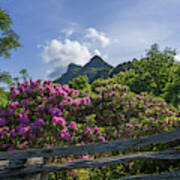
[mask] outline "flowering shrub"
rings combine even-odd
[[[78,129],[78,124],[74,121],[68,118],[68,110],[71,108],[75,108],[79,107],[84,108],[90,105],[90,97],[86,96],[81,96],[79,91],[72,89],[67,85],[62,86],[58,84],[54,84],[50,81],[46,81],[42,84],[40,80],[35,82],[31,80],[30,82],[26,81],[23,83],[19,83],[17,87],[13,86],[11,88],[11,92],[9,98],[9,103],[3,108],[2,106],[0,109],[0,150],[9,150],[31,148],[43,147],[52,146],[58,146],[68,144],[72,144],[76,143],[81,142],[82,134],[83,133],[88,135],[82,138],[88,137],[89,133],[83,131]],[[93,138],[87,140],[90,142]],[[89,128],[84,125],[84,128]]]
[[[135,138],[137,137],[150,135],[172,130],[180,127],[180,118],[177,109],[160,98],[155,97],[145,94],[137,94],[130,92],[128,88],[124,86],[117,84],[113,85],[107,85],[101,88],[96,89],[98,96],[94,98],[91,98],[91,106],[86,107],[86,110],[82,109],[78,107],[73,117],[75,118],[77,122],[85,123],[89,123],[93,124],[98,127],[98,131],[100,131],[104,138],[97,137],[103,141],[108,140]],[[121,176],[139,173],[151,173],[165,171],[178,167],[178,161],[143,161],[136,161],[129,163],[123,163],[119,165],[115,165],[102,168],[95,168],[92,172],[96,172],[90,176],[96,179],[101,179],[109,177],[110,179],[117,178]],[[175,141],[175,142],[158,145],[148,146],[142,148],[125,151],[117,152],[113,152],[112,155],[131,153],[129,152],[148,151],[154,151],[170,149],[178,149],[180,141]],[[111,155],[111,153],[104,153],[103,156]]]
[[[130,137],[130,133],[131,134],[136,137],[139,133],[142,137],[144,131],[145,135],[150,134],[159,133],[163,131],[167,131],[173,129],[171,128],[179,127],[180,120],[178,116],[177,109],[163,100],[159,98],[144,94],[141,95],[130,92],[127,87],[116,84],[110,86],[108,85],[104,88],[98,90],[102,92],[96,99],[92,100],[92,110],[96,115],[95,121],[98,126],[112,126],[119,130],[123,131],[125,136]]]
[[[180,119],[176,109],[162,100],[145,94],[135,94],[129,91],[127,87],[123,87],[118,84],[108,85],[97,89],[98,95],[92,98],[89,94],[82,94],[78,91],[71,88],[67,85],[54,84],[50,81],[44,81],[43,83],[39,80],[34,82],[33,80],[19,83],[17,87],[12,86],[8,104],[4,107],[0,108],[0,151],[19,149],[35,148],[60,146],[91,143],[99,141],[108,141],[116,139],[122,139],[133,138],[162,132],[172,130],[179,127]],[[71,179],[83,176],[86,179],[90,178],[99,179],[107,177],[116,178],[119,176],[134,174],[142,172],[151,173],[155,171],[168,170],[170,168],[176,167],[178,162],[169,163],[169,162],[164,163],[151,161],[137,161],[128,164],[124,163],[120,165],[116,165],[88,170],[80,170],[66,171],[62,173],[58,173],[59,179]],[[111,153],[103,153],[89,156],[67,157],[54,159],[54,162],[72,162],[75,158],[88,159],[93,159],[93,158],[119,154],[119,152],[113,152]],[[134,152],[140,150],[155,150],[168,149],[173,146],[176,148],[179,143],[177,140],[176,142],[157,146],[149,146],[144,148],[131,150]],[[123,151],[121,154],[126,153],[130,151]]]

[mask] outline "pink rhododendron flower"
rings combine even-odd
[[[116,88],[120,87],[120,85],[118,84],[114,84],[113,87]]]
[[[141,97],[141,96],[137,94],[136,97],[136,98],[140,99]]]
[[[20,126],[20,127],[17,128],[18,133],[19,135],[23,135],[25,132],[25,128]]]
[[[9,131],[9,128],[8,127],[4,127],[0,129],[0,134],[3,134],[1,135],[6,136],[8,131]]]
[[[52,119],[52,122],[60,125],[63,126],[66,124],[66,121],[61,117],[54,116]]]
[[[65,98],[68,96],[66,92],[62,91],[60,93],[60,97],[61,95],[64,99]]]
[[[25,99],[21,101],[21,105],[23,106],[27,106],[27,101]]]
[[[23,124],[28,124],[29,123],[29,119],[25,116],[23,116],[19,118],[20,123]]]
[[[167,110],[168,115],[169,114],[173,114],[174,113],[170,110]]]
[[[78,98],[74,100],[73,103],[75,106],[79,106],[81,104],[81,100],[82,99]]]
[[[76,169],[73,169],[73,174],[75,175],[79,174],[78,173]]]
[[[27,87],[25,91],[28,95],[31,91],[33,89],[31,87]]]
[[[134,127],[129,123],[128,123],[125,125],[129,128],[130,128]]]
[[[61,117],[62,116],[62,112],[61,109],[57,108],[55,108],[51,107],[53,108],[49,107],[49,112],[54,116]]]
[[[104,136],[100,136],[99,135],[98,140],[104,142],[105,141],[105,137]]]
[[[150,129],[146,126],[143,126],[143,130],[145,131]]]
[[[119,114],[120,117],[123,118],[126,116],[123,114]]]
[[[135,102],[131,101],[130,100],[129,105],[133,105],[134,103]]]
[[[99,98],[97,99],[102,100],[102,96],[101,95],[97,97]]]
[[[154,121],[156,119],[154,117],[150,117],[150,120]]]
[[[41,111],[45,110],[44,109],[42,105],[38,105],[38,109]]]
[[[150,103],[149,106],[150,107],[154,106],[154,103]]]
[[[24,84],[21,84],[18,88],[19,91],[21,92],[25,92],[25,89]]]
[[[75,130],[77,130],[78,129],[76,124],[73,120],[69,125],[69,128],[71,128]]]
[[[37,125],[40,126],[44,124],[44,123],[43,119],[37,119],[36,122]]]
[[[63,130],[61,132],[60,130],[60,135],[62,139],[69,140],[71,136],[70,135],[70,134]]]
[[[11,129],[13,130],[10,130],[10,135],[13,137],[17,136],[16,135],[15,129]]]
[[[30,84],[31,86],[35,86],[36,85],[36,81],[35,83],[31,78],[30,80]]]
[[[16,89],[17,88],[13,85],[14,86],[11,86],[10,90],[12,91]]]
[[[151,113],[147,111],[146,110],[145,114],[148,115]]]
[[[47,90],[49,94],[55,94],[55,92],[56,92],[54,88],[49,85],[46,85],[46,90]]]
[[[13,103],[9,103],[8,106],[11,108],[16,108],[20,105],[19,104],[18,102],[11,102]]]
[[[69,133],[71,137],[75,136],[75,132],[71,131],[69,132],[71,133]]]
[[[66,131],[65,130],[61,130],[63,131],[59,131],[61,132],[59,133],[61,138],[63,138],[63,140],[66,134]]]
[[[22,149],[23,148],[22,145],[17,145],[18,149]]]
[[[112,87],[110,85],[106,85],[106,88],[110,89],[108,88]]]
[[[97,127],[94,128],[94,133],[98,133],[99,132],[99,128]]]
[[[88,127],[86,127],[84,131],[85,134],[87,134],[91,135],[92,133],[91,129]]]
[[[157,105],[160,107],[162,107],[163,103],[162,102]]]
[[[138,128],[136,129],[140,128],[139,124],[135,124],[135,128]]]
[[[5,118],[1,118],[0,121],[0,126],[5,126],[6,124],[7,123]]]
[[[20,93],[19,90],[15,89],[12,90],[12,95],[15,96],[19,94]]]
[[[117,135],[118,133],[118,131],[116,129],[113,133],[113,135]]]
[[[77,90],[72,90],[72,94],[76,96],[79,96],[79,91]]]
[[[6,116],[7,115],[6,111],[2,110],[0,112],[1,116]]]
[[[49,96],[49,102],[54,103],[56,102],[56,97],[55,96],[51,96],[50,98]]]
[[[89,157],[87,156],[81,156],[81,159],[85,160],[89,160]]]
[[[16,149],[12,146],[8,148],[8,151],[14,151]]]
[[[29,136],[28,139],[30,140],[34,140],[36,137],[37,136],[33,134]]]

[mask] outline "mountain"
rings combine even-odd
[[[132,68],[133,67],[133,63],[130,61],[126,62],[125,62],[116,66],[112,71],[109,76],[109,77],[113,77],[114,74],[118,74],[120,72],[124,72]]]
[[[75,63],[71,63],[68,65],[67,72],[63,74],[62,75],[62,76],[54,81],[56,83],[66,84],[67,83],[73,79],[73,78],[77,77],[78,72],[79,72],[82,67],[82,66],[74,64]]]
[[[82,67],[73,63],[69,64],[68,69],[67,67],[67,72],[63,74],[60,78],[56,79],[54,82],[62,84],[65,84],[72,80],[72,79],[77,77],[80,75],[87,75],[88,78],[90,83],[91,83],[96,79],[102,77],[100,78],[105,78],[109,77],[109,72],[112,70],[113,66],[112,66],[107,63],[100,57],[96,55],[86,64]]]
[[[133,60],[133,61],[124,62],[114,67],[105,62],[102,58],[96,55],[92,58],[91,58],[89,62],[83,66],[80,66],[73,63],[69,64],[68,69],[67,67],[67,72],[63,74],[60,78],[56,79],[54,82],[62,84],[66,84],[74,78],[75,78],[81,75],[85,75],[88,77],[89,81],[89,83],[91,83],[95,80],[99,78],[101,78],[105,79],[111,77],[113,77],[114,74],[118,74],[120,72],[124,72],[132,68],[134,68],[133,66],[133,62],[138,60],[134,59]]]
[[[88,78],[90,83],[91,83],[96,79],[100,77],[105,78],[103,73],[101,72],[106,72],[107,75],[113,67],[114,66],[112,66],[107,63],[100,57],[96,55],[97,56],[95,56],[86,64],[85,64],[79,72],[79,75],[87,75]]]

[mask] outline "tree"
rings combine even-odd
[[[30,77],[27,71],[27,69],[22,69],[19,73],[21,74],[21,78],[25,81],[25,80],[30,79]]]
[[[12,77],[12,75],[8,72],[0,72],[0,85],[3,85],[1,86],[0,87],[0,92],[5,91],[3,90],[8,89],[13,85],[17,85],[18,81],[22,80],[23,81],[27,80],[31,78],[29,75],[27,70],[25,69],[23,69],[19,71],[20,76],[16,77]]]
[[[9,58],[11,54],[10,55],[10,50],[15,49],[16,49],[21,46],[19,42],[18,43],[19,37],[12,29],[11,26],[13,23],[9,15],[4,10],[0,9],[0,57],[2,57]]]
[[[12,77],[9,72],[3,72],[1,73],[0,74],[0,83],[4,85],[2,86],[0,86],[0,92],[4,91],[6,86],[6,88],[12,85]]]
[[[162,90],[164,90],[164,94],[162,96],[167,102],[171,103],[175,106],[178,107],[176,106],[180,105],[180,65],[178,64],[174,65],[171,69],[171,72],[170,72],[172,75],[168,82],[167,83],[164,89]]]
[[[109,85],[117,83],[114,79],[110,78],[106,79],[101,78],[94,80],[92,84],[91,85],[91,89],[94,93],[98,93],[98,88],[105,87],[107,86],[105,85]]]
[[[77,77],[73,79],[71,79],[73,80],[69,82],[69,86],[72,88],[76,89],[77,90],[84,90],[89,91],[90,87],[89,83],[88,82],[88,77],[86,76],[81,76],[81,75]]]
[[[127,71],[123,73],[120,73],[113,77],[117,80],[116,81],[122,84],[129,86],[131,90],[137,93],[139,93],[143,91],[154,94],[154,95],[159,96],[162,94],[167,82],[171,75],[169,72],[170,72],[171,67],[175,64],[174,57],[176,55],[176,51],[169,48],[165,48],[162,52],[159,48],[157,44],[153,44],[150,49],[146,52],[146,56],[142,58],[138,61],[133,61],[132,63],[131,70]]]

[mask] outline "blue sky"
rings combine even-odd
[[[158,43],[162,49],[168,46],[174,48],[179,52],[180,42],[180,25],[179,21],[180,13],[180,0],[30,0],[0,0],[0,7],[9,13],[13,21],[13,28],[20,36],[20,43],[24,46],[12,52],[11,58],[7,60],[3,58],[0,59],[0,70],[9,72],[15,77],[22,68],[26,68],[33,79],[54,79],[64,72],[68,64],[72,62],[83,65],[95,54],[101,55],[106,61],[114,66],[122,62],[142,57],[147,49],[154,43]]]

